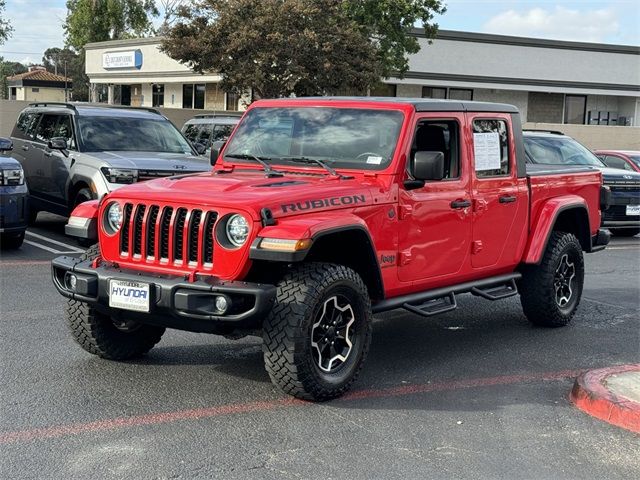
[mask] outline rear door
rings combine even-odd
[[[30,160],[29,153],[33,146],[32,144],[34,131],[38,121],[39,117],[38,113],[34,112],[22,112],[18,118],[11,137],[14,143],[14,149],[11,155],[18,160],[22,165],[25,172],[25,177],[29,185],[31,182],[29,178],[33,166]]]
[[[474,269],[485,269],[495,271],[512,266],[518,263],[519,242],[524,238],[528,212],[528,197],[526,179],[517,179],[516,153],[510,115],[497,113],[468,113],[468,117],[472,132],[470,139],[470,149],[473,162],[473,227],[471,255],[471,264]]]

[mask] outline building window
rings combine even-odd
[[[375,97],[397,97],[397,85],[393,84],[381,83],[370,89],[370,96]]]
[[[469,101],[473,100],[473,89],[467,89],[449,88],[449,94],[448,98],[458,100]]]
[[[35,87],[31,88],[31,90],[33,93],[37,93],[39,92],[39,88],[38,87]]]
[[[564,124],[585,124],[586,106],[586,96],[578,95],[565,95]]]
[[[182,107],[185,108],[204,109],[205,105],[205,92],[206,88],[205,84],[183,84],[183,94]]]
[[[152,89],[152,107],[164,107],[164,84],[153,84]]]
[[[238,111],[238,105],[240,97],[241,96],[236,93],[228,92],[226,94],[226,110],[229,111]]]
[[[422,86],[422,98],[442,99],[446,99],[446,95],[447,91],[446,88],[438,87],[430,87]]]
[[[193,85],[191,84],[184,84],[183,87],[183,96],[182,107],[185,108],[189,109],[193,108]]]
[[[194,109],[204,109],[205,103],[205,84],[196,84],[194,94]]]

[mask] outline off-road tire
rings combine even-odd
[[[624,237],[632,237],[640,233],[640,228],[630,228],[626,229],[618,228],[611,228],[613,229],[609,229],[611,233],[613,236]]]
[[[0,241],[0,247],[3,249],[17,249],[21,247],[23,243],[25,236],[25,231],[17,234],[2,234]]]
[[[113,360],[124,360],[137,357],[146,353],[159,342],[166,328],[146,325],[142,325],[131,331],[123,331],[117,328],[109,316],[99,312],[87,303],[75,300],[68,300],[66,310],[67,323],[74,339],[85,351],[103,358]],[[95,259],[100,255],[98,244],[91,246],[81,257],[82,260]]]
[[[519,284],[521,302],[525,315],[531,323],[539,326],[550,327],[559,327],[566,326],[573,318],[580,301],[583,288],[584,276],[584,262],[582,248],[577,238],[572,234],[564,232],[556,231],[551,235],[544,255],[540,264],[528,266],[522,270],[523,276]],[[556,278],[556,271],[565,255],[568,255],[568,259],[575,267],[575,280],[570,299],[564,307],[560,306],[556,298],[556,292],[554,285]]]
[[[347,391],[360,373],[370,346],[372,326],[371,304],[367,289],[359,275],[351,269],[344,266],[324,263],[308,263],[297,266],[283,277],[277,286],[277,295],[275,303],[263,326],[263,347],[265,367],[273,383],[286,393],[305,400],[321,401],[339,397]],[[311,343],[314,323],[324,306],[334,295],[348,300],[355,319],[351,332],[353,345],[345,361],[332,372],[321,371]]]

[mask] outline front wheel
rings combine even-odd
[[[578,240],[573,234],[562,232],[553,232],[549,240],[546,251],[540,264],[525,267],[520,285],[520,293],[521,303],[525,314],[530,322],[536,325],[548,327],[559,327],[567,325],[572,319],[580,302],[584,279],[584,262],[582,248]]]
[[[0,247],[3,249],[17,249],[21,247],[23,243],[25,236],[25,232],[23,231],[17,234],[2,234],[0,241]]]
[[[320,263],[302,264],[286,275],[278,285],[276,302],[263,327],[265,367],[273,383],[286,393],[302,399],[320,401],[338,397],[346,392],[357,377],[364,363],[370,345],[372,326],[371,304],[367,289],[359,275],[351,269],[340,265]]]
[[[113,360],[125,360],[145,354],[159,342],[165,330],[161,327],[140,324],[124,321],[116,321],[109,316],[98,311],[87,303],[75,300],[68,300],[66,310],[67,323],[74,339],[85,351],[103,358]],[[98,245],[94,245],[85,252],[80,258],[84,260],[97,258],[100,254]]]

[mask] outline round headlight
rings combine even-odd
[[[118,231],[122,225],[123,215],[122,209],[118,203],[114,202],[108,207],[107,212],[107,222],[109,227],[114,233]]]
[[[245,217],[239,214],[233,214],[228,220],[226,224],[226,234],[229,241],[235,246],[240,247],[247,241],[249,234],[249,225]]]

